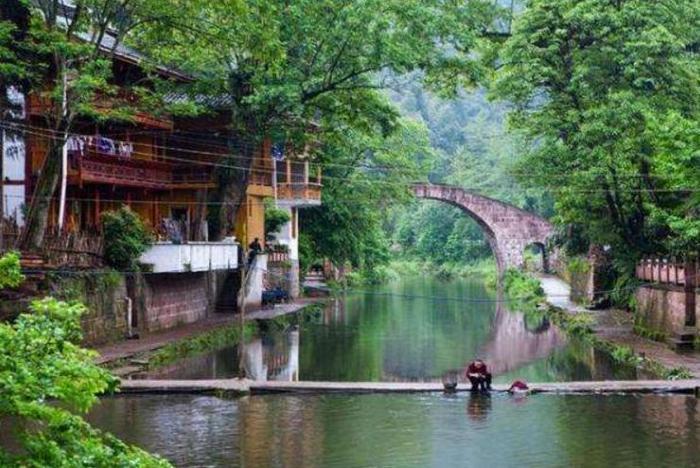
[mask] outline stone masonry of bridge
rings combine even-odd
[[[545,266],[553,259],[553,253],[546,250],[547,240],[554,234],[554,227],[546,219],[506,203],[467,191],[461,188],[447,185],[417,184],[412,188],[417,198],[438,200],[460,208],[476,221],[482,228],[494,254],[500,275],[509,267],[522,267],[524,260],[524,251],[527,246],[533,244],[540,246],[544,252]]]

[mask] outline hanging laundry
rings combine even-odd
[[[96,139],[96,146],[98,151],[106,154],[113,155],[117,154],[117,149],[115,144],[113,140],[105,137],[97,136]]]
[[[123,142],[119,142],[119,155],[123,157],[131,157],[131,156],[133,152],[133,145],[131,142],[127,142],[121,141]]]
[[[285,159],[284,150],[284,144],[282,143],[276,143],[271,146],[271,155],[273,159],[277,161],[281,161]]]

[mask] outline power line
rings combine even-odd
[[[384,165],[356,165],[328,162],[308,161],[315,166],[355,169],[370,169],[393,172],[401,175],[414,176],[416,171],[402,171],[402,166]],[[0,126],[9,129],[14,129],[18,126],[25,129],[27,133],[55,140],[63,140],[62,132],[34,125],[17,124],[7,120],[0,120]],[[249,170],[249,168],[222,163],[215,161],[195,160],[166,155],[132,151],[133,154],[145,156],[154,156],[163,159],[197,165],[203,165],[227,168],[237,170]],[[220,160],[223,157],[232,156],[230,147],[220,147],[224,152],[214,152],[188,149],[163,145],[150,145],[154,148],[182,153],[192,154],[200,156],[213,156]],[[620,175],[620,179],[632,178],[669,180],[674,176],[658,174],[643,174],[634,173]],[[683,192],[693,189],[657,189],[644,188],[640,189],[625,189],[625,191],[640,192],[654,192],[658,191],[669,192]],[[504,176],[530,175],[530,172],[522,172],[503,169]],[[262,160],[262,156],[254,156],[234,155],[239,160]],[[262,168],[255,168],[255,172],[274,173],[274,169]],[[573,175],[564,172],[557,174],[564,179],[568,179]],[[549,190],[555,189],[566,190],[560,187],[543,187]],[[252,146],[236,145],[235,147],[239,149]],[[70,136],[86,136],[78,133],[71,133]],[[327,175],[324,177],[332,179],[337,176]],[[608,190],[600,189],[601,193]],[[583,193],[590,193],[590,191],[583,191]],[[257,145],[254,149],[258,149]]]

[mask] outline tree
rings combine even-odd
[[[16,59],[7,66],[0,67],[1,85],[5,86],[18,79],[24,92],[30,91],[44,104],[42,116],[45,126],[42,133],[48,141],[48,151],[33,193],[21,242],[22,249],[35,249],[41,247],[47,223],[50,201],[56,191],[61,169],[62,149],[79,118],[103,121],[112,119],[129,120],[133,114],[135,104],[118,94],[112,79],[112,56],[133,29],[151,21],[161,20],[167,11],[163,9],[164,2],[160,0],[81,0],[71,1],[60,0],[45,2],[19,2],[21,12],[29,11],[32,16],[12,15],[0,24],[0,54]],[[132,92],[145,98],[152,90],[152,86],[133,86]],[[107,106],[99,104],[106,99],[111,103]],[[12,37],[11,41],[3,40],[9,33]],[[27,59],[28,50],[32,53],[31,60]]]
[[[394,117],[393,109],[380,100],[363,101],[371,92],[386,86],[387,70],[400,74],[416,69],[426,69],[427,79],[436,88],[451,89],[460,84],[471,83],[482,76],[482,70],[473,54],[480,35],[491,23],[495,8],[487,1],[453,2],[417,0],[365,0],[348,2],[339,0],[247,1],[230,0],[217,2],[199,0],[190,3],[191,14],[174,29],[155,29],[143,38],[144,44],[158,44],[153,53],[163,58],[185,56],[191,57],[183,66],[204,79],[210,79],[209,92],[225,92],[231,99],[230,108],[234,135],[231,154],[220,175],[221,186],[216,201],[225,205],[221,212],[220,235],[226,234],[245,193],[254,149],[264,137],[273,137],[302,144],[310,138],[308,122],[317,121],[330,128],[335,124],[334,116],[384,115],[386,120]]]
[[[160,467],[170,466],[166,461],[123,443],[114,437],[94,429],[77,414],[86,412],[97,400],[97,395],[116,389],[117,380],[93,362],[95,354],[80,347],[81,333],[80,317],[85,311],[84,305],[64,303],[51,298],[32,302],[29,312],[20,315],[13,324],[0,322],[0,424],[3,434],[17,450],[0,447],[0,466],[53,466],[98,467],[129,466]],[[19,263],[15,255],[0,258],[1,281],[19,276]]]
[[[430,147],[426,129],[418,123],[409,119],[400,120],[397,127],[384,137],[378,129],[370,130],[357,126],[358,121],[353,119],[324,136],[325,143],[320,155],[329,162],[325,175],[321,206],[301,211],[300,224],[310,240],[316,257],[329,259],[337,265],[351,264],[372,274],[376,268],[388,262],[390,242],[384,231],[384,224],[389,208],[396,203],[407,203],[410,199],[410,184],[425,178],[434,156]]]
[[[700,28],[700,4],[691,0],[652,2],[637,0],[531,0],[515,24],[514,32],[501,53],[494,95],[514,101],[516,108],[510,116],[514,127],[524,130],[532,142],[529,153],[520,163],[521,182],[554,191],[559,224],[580,226],[589,242],[612,245],[620,257],[635,257],[641,252],[656,252],[673,247],[675,241],[665,242],[666,237],[698,239],[697,197],[691,196],[700,182],[697,125],[700,100],[697,47]]]

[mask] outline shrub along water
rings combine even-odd
[[[118,381],[107,372],[94,364],[95,353],[79,347],[82,338],[80,318],[86,310],[82,304],[61,302],[53,298],[32,301],[28,313],[21,314],[14,323],[0,323],[0,429],[8,446],[0,448],[0,466],[64,467],[83,466],[105,467],[118,466],[160,467],[171,466],[168,462],[122,442],[114,437],[91,427],[79,414],[87,412],[97,402],[97,395],[115,391]],[[13,255],[3,257],[0,261],[0,288],[16,286],[19,273],[19,258]]]
[[[101,219],[104,233],[104,256],[107,263],[118,270],[137,270],[139,256],[146,251],[153,240],[139,216],[124,205],[120,210],[104,212]]]

